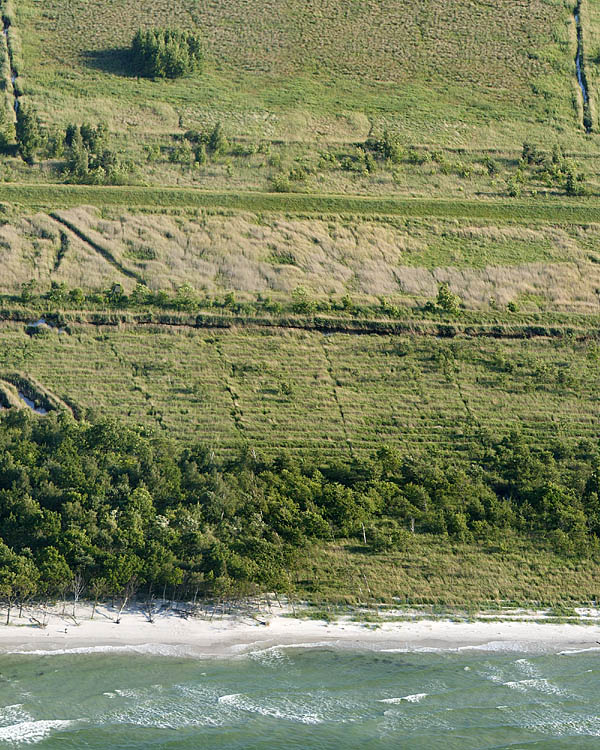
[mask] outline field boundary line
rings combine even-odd
[[[354,459],[354,451],[352,442],[349,433],[345,414],[337,392],[337,383],[333,373],[333,363],[329,355],[324,335],[321,342],[324,355],[327,365],[327,371],[330,379],[333,397],[336,403],[340,416],[346,442],[350,456]]]
[[[555,339],[566,338],[579,341],[599,341],[600,329],[592,323],[587,327],[555,324],[545,325],[522,323],[512,325],[484,323],[445,323],[438,321],[353,319],[347,320],[317,316],[306,318],[280,318],[229,316],[205,313],[184,317],[154,312],[128,313],[117,310],[100,311],[61,311],[61,318],[65,326],[75,325],[117,327],[117,326],[170,328],[211,329],[232,329],[240,327],[261,329],[304,330],[317,332],[326,335],[336,333],[378,336],[409,335],[446,339],[463,338],[467,339],[488,338],[507,340],[520,340],[540,338]],[[44,310],[38,307],[30,310],[0,307],[0,323],[30,323],[33,318],[38,319]],[[49,301],[45,317],[56,316],[56,310]]]
[[[50,216],[53,220],[59,223],[64,227],[72,232],[79,239],[90,247],[99,254],[110,264],[126,277],[134,279],[140,283],[144,284],[145,280],[140,274],[127,268],[107,249],[89,237],[73,223],[62,217],[56,212],[52,212]]]

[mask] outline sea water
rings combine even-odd
[[[553,653],[520,651],[518,645],[491,644],[483,648],[400,652],[396,651],[323,647],[275,647],[224,658],[201,657],[182,647],[99,648],[0,654],[0,747],[138,749],[258,748],[262,750],[377,748],[465,750],[489,748],[569,750],[600,747],[600,651],[594,649]]]

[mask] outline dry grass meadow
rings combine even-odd
[[[180,215],[141,213],[83,207],[46,213],[16,213],[6,216],[0,230],[0,262],[3,268],[0,293],[15,295],[26,281],[35,280],[43,290],[52,280],[89,291],[103,289],[118,281],[130,292],[138,276],[154,291],[162,289],[172,292],[185,283],[210,296],[233,291],[248,299],[258,293],[286,299],[299,285],[317,298],[345,295],[372,301],[383,295],[408,308],[434,298],[439,284],[446,281],[469,309],[505,308],[512,301],[525,310],[552,310],[595,314],[599,312],[600,266],[600,225],[539,224],[535,226],[437,219],[365,218],[316,218],[254,213],[198,211]],[[117,262],[112,264],[96,250],[99,245]]]

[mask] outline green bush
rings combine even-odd
[[[446,312],[457,312],[460,305],[460,298],[451,291],[448,284],[444,282],[439,285],[437,299],[437,305]]]

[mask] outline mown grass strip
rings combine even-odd
[[[465,218],[512,222],[533,222],[579,224],[600,223],[600,199],[564,201],[518,201],[508,200],[490,201],[403,199],[387,197],[265,193],[259,192],[211,192],[194,189],[118,186],[97,186],[30,184],[5,184],[0,189],[0,201],[38,207],[65,208],[83,205],[106,206],[117,206],[125,208],[171,209],[188,208],[226,209],[255,212],[266,211],[290,214],[309,214],[392,215],[410,218]]]

